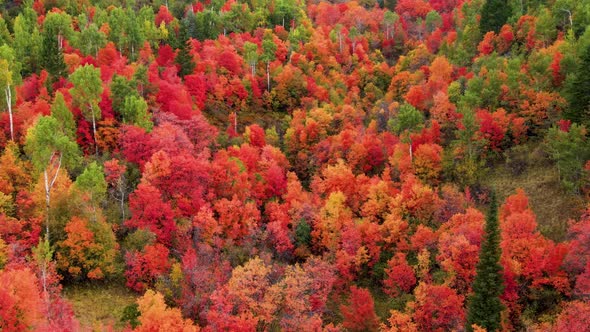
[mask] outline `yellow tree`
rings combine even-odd
[[[200,330],[198,326],[196,326],[188,319],[183,319],[180,310],[177,308],[168,308],[161,293],[160,293],[149,290],[137,301],[140,314],[139,319],[140,325],[134,330],[138,332],[159,331],[169,331],[196,332]]]

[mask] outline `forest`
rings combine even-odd
[[[0,2],[0,331],[458,331],[590,331],[590,0],[567,0],[16,0]]]

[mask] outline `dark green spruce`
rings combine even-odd
[[[511,15],[511,11],[510,6],[507,0],[487,0],[483,6],[481,12],[480,27],[480,31],[483,37],[486,33],[490,31],[499,32],[502,26],[506,23],[508,19]]]
[[[179,29],[178,44],[177,46],[179,49],[178,53],[175,59],[176,64],[180,67],[178,75],[182,78],[184,78],[184,76],[192,74],[195,68],[195,64],[190,53],[190,47],[188,43],[190,36],[190,31],[193,27],[192,26],[194,23],[194,16],[191,15],[181,21],[181,24]]]
[[[492,193],[489,211],[486,219],[485,232],[480,251],[476,272],[477,273],[473,285],[473,293],[468,301],[467,331],[472,331],[472,325],[476,324],[490,332],[499,330],[501,321],[501,311],[505,308],[501,302],[500,297],[504,289],[503,278],[502,273],[503,269],[499,262],[501,254],[500,243],[500,235],[496,197]]]

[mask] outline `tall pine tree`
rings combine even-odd
[[[500,299],[504,288],[502,272],[503,269],[499,262],[501,254],[500,243],[500,235],[497,204],[495,195],[492,193],[490,208],[486,219],[485,234],[481,247],[477,267],[477,274],[473,284],[473,293],[469,300],[468,306],[467,331],[473,331],[472,326],[475,324],[489,332],[496,331],[500,328],[501,318],[501,311],[505,308]]]
[[[502,26],[506,23],[508,19],[511,15],[511,9],[508,0],[487,0],[483,6],[481,12],[480,27],[480,31],[482,35],[490,31],[499,32]]]
[[[184,76],[192,74],[194,70],[195,66],[192,56],[190,52],[191,48],[188,43],[190,38],[190,29],[193,29],[192,24],[194,24],[194,15],[191,15],[181,21],[178,37],[178,44],[177,46],[179,50],[177,55],[175,59],[175,63],[177,64],[179,71],[178,73],[180,77],[184,78]]]

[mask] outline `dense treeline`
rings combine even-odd
[[[536,1],[488,0],[398,0],[337,2],[273,0],[230,1],[100,1],[39,0],[3,2],[0,25],[0,157],[0,330],[76,331],[82,328],[61,292],[63,283],[121,282],[139,294],[137,305],[125,309],[126,328],[141,331],[297,330],[402,331],[495,330],[586,331],[590,317],[590,209],[569,222],[565,239],[540,230],[527,194],[519,189],[496,206],[492,189],[483,184],[488,168],[507,163],[514,175],[526,172],[529,164],[543,161],[557,170],[563,194],[589,198],[590,188],[590,72],[590,4],[574,0]]]

